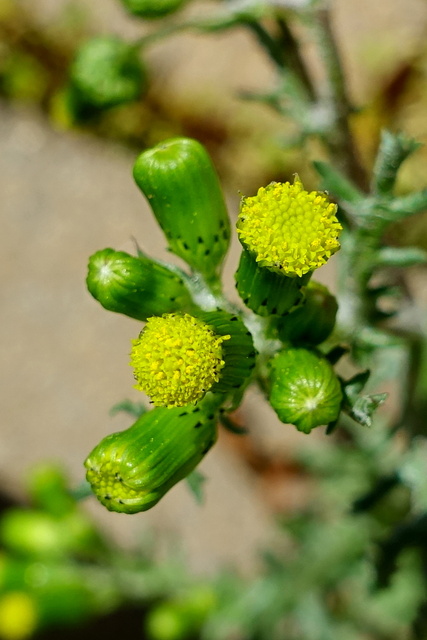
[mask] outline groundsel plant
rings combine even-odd
[[[325,191],[307,191],[296,174],[291,182],[269,184],[260,188],[255,196],[242,197],[236,230],[243,249],[234,279],[242,304],[238,306],[223,297],[220,271],[230,243],[230,224],[217,174],[204,147],[193,138],[172,138],[139,155],[134,166],[134,179],[146,198],[167,240],[169,250],[187,263],[187,270],[161,262],[140,252],[135,257],[109,248],[97,252],[89,259],[88,290],[107,309],[136,318],[144,323],[131,345],[130,360],[137,389],[147,393],[154,408],[142,414],[128,430],[105,437],[86,459],[87,478],[97,498],[110,510],[132,514],[152,507],[174,484],[192,472],[216,441],[218,423],[233,428],[229,416],[240,404],[249,385],[259,385],[281,421],[309,434],[315,427],[325,426],[328,434],[336,428],[342,413],[363,424],[370,423],[373,410],[385,400],[385,394],[360,396],[363,375],[347,381],[337,375],[333,367],[348,348],[331,338],[339,305],[328,289],[312,280],[313,273],[340,250],[340,237],[344,237],[346,258],[354,260],[357,269],[359,249],[353,249],[349,239],[355,234],[338,218],[338,208]],[[363,342],[363,335],[352,336],[344,325],[337,337]],[[362,206],[355,220],[365,235],[366,211]],[[377,261],[384,250],[372,249],[373,233],[368,247]],[[336,178],[335,173],[325,172],[326,180]],[[369,214],[369,225],[376,223],[375,215]]]

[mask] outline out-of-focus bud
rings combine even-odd
[[[144,256],[135,257],[123,252],[109,248],[96,252],[89,260],[88,273],[86,282],[89,292],[106,309],[143,321],[149,317],[177,310],[191,310],[195,307],[193,303],[189,292],[180,276],[162,265]]]
[[[115,36],[99,36],[88,41],[79,49],[71,68],[71,80],[72,86],[78,93],[81,102],[99,109],[105,109],[135,100],[143,93],[146,84],[145,73],[139,59],[137,49],[131,44],[125,42]]]
[[[198,464],[216,441],[217,433],[216,427],[217,399],[208,395],[197,407],[191,406],[176,408],[157,408],[144,414],[127,430],[109,435],[100,442],[86,459],[87,479],[99,501],[109,510],[131,514],[149,509],[155,505],[171,487],[187,476]]]
[[[60,518],[41,511],[15,508],[6,511],[0,522],[0,540],[5,547],[21,556],[58,557],[68,554],[74,554],[85,555],[99,549],[99,538],[92,524],[84,514],[76,511]]]
[[[188,263],[191,268],[203,274],[208,282],[218,278],[223,259],[228,249],[230,238],[230,224],[219,180],[211,160],[204,147],[198,141],[188,138],[175,138],[166,141],[142,153],[137,159],[133,170],[135,181],[148,200],[156,218],[168,241],[170,250]]]
[[[32,596],[23,591],[13,591],[0,596],[0,637],[4,640],[23,640],[32,637],[38,625],[38,614],[36,602]]]
[[[279,320],[277,327],[279,338],[284,342],[290,342],[296,345],[309,345],[314,346],[321,343],[328,338],[334,328],[338,305],[336,299],[325,286],[314,281],[310,281],[304,290],[305,296],[304,303],[296,307],[285,317]]]
[[[340,383],[330,363],[323,357],[312,351],[301,348],[291,348],[282,350],[276,355],[271,364],[271,378],[270,403],[282,422],[295,425],[299,431],[309,433],[314,427],[334,422],[339,416],[342,400],[342,392]]]
[[[62,516],[74,511],[76,505],[68,489],[67,481],[63,472],[60,468],[52,464],[46,463],[42,463],[32,469],[26,482],[29,493],[35,506],[46,511],[55,516]]]
[[[124,6],[131,14],[143,18],[150,19],[160,18],[176,11],[186,4],[189,0],[120,0]]]
[[[210,587],[204,585],[196,587],[192,589],[180,597],[167,601],[161,603],[150,611],[147,616],[145,623],[145,629],[150,639],[155,640],[183,640],[196,635],[206,618],[216,606],[217,602],[215,591]]]

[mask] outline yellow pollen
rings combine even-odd
[[[220,377],[220,371],[225,363],[222,357],[222,343],[231,336],[217,336],[207,324],[187,314],[165,314],[164,316],[149,318],[145,327],[138,338],[132,341],[131,360],[130,364],[134,369],[134,376],[137,383],[135,387],[148,395],[155,406],[182,406],[199,401]]]
[[[338,237],[342,228],[336,216],[337,205],[328,201],[327,196],[322,193],[305,191],[297,175],[293,183],[272,183],[266,187],[261,187],[256,196],[243,199],[237,223],[237,229],[240,240],[249,251],[254,254],[259,265],[289,276],[301,276],[323,265],[340,247]]]

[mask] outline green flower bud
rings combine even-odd
[[[145,73],[138,57],[138,53],[134,46],[127,43],[114,36],[101,36],[92,39],[83,45],[79,50],[71,68],[71,79],[73,87],[78,90],[83,102],[100,109],[107,108],[135,100],[142,94],[146,84]]]
[[[245,305],[257,314],[262,316],[287,314],[291,308],[303,301],[303,293],[301,289],[308,281],[311,276],[310,272],[301,277],[289,278],[271,271],[265,267],[260,267],[253,256],[244,249],[241,254],[239,265],[235,275],[237,290]]]
[[[279,338],[284,342],[290,342],[296,345],[303,345],[305,344],[314,346],[319,344],[326,340],[333,330],[335,322],[338,306],[336,299],[329,291],[326,287],[319,283],[310,281],[304,291],[305,297],[304,303],[296,307],[285,317],[280,320],[277,326]]]
[[[174,138],[142,153],[136,161],[133,172],[136,183],[147,198],[158,221],[169,243],[170,250],[183,259],[195,270],[203,274],[207,281],[215,280],[218,276],[223,259],[228,249],[230,237],[230,228],[228,215],[218,178],[209,156],[203,146],[195,140],[187,138]]]
[[[176,11],[182,7],[189,0],[121,0],[125,8],[132,14],[139,17],[149,19],[160,18]]]
[[[220,311],[214,312],[199,313],[197,318],[186,314],[166,314],[161,317],[150,317],[138,339],[134,340],[131,355],[131,363],[137,383],[136,388],[145,392],[156,406],[178,407],[197,402],[209,391],[225,394],[234,392],[247,381],[255,364],[255,353],[251,336],[243,323],[237,316]]]
[[[217,398],[207,397],[196,407],[190,406],[178,408],[157,408],[144,414],[127,430],[109,435],[100,442],[86,459],[87,479],[99,501],[109,510],[130,514],[147,510],[154,506],[172,486],[187,476],[197,465],[215,442],[217,437],[216,422]]]
[[[339,415],[343,396],[340,383],[330,363],[323,357],[312,351],[300,348],[285,349],[277,354],[271,364],[271,378],[270,403],[282,422],[295,425],[299,431],[309,433],[315,426],[326,425],[335,421]]]
[[[243,198],[237,224],[239,238],[244,247],[253,254],[259,265],[289,277],[302,276],[313,271],[323,265],[339,248],[338,236],[342,228],[336,217],[337,205],[329,202],[325,194],[316,191],[306,192],[300,179],[296,176],[293,184],[287,183],[272,183],[266,187],[261,187],[256,196]]]
[[[89,260],[88,274],[86,282],[89,292],[102,306],[108,310],[124,314],[142,321],[153,315],[159,315],[179,309],[190,310],[195,306],[183,281],[178,275],[164,266],[143,256],[137,258],[126,253],[108,248],[95,253]]]

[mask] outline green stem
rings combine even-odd
[[[70,491],[72,498],[76,501],[80,501],[93,496],[93,491],[92,493],[91,485],[85,480],[76,487]]]
[[[334,125],[335,130],[331,133],[325,141],[335,162],[340,169],[364,191],[368,189],[368,181],[366,173],[360,162],[352,133],[349,124],[349,119],[352,109],[347,93],[345,78],[339,53],[331,25],[330,13],[328,9],[324,8],[315,11],[315,24],[319,47],[327,76],[328,102],[333,115]]]
[[[278,17],[277,23],[280,30],[280,41],[281,47],[285,54],[288,67],[294,70],[295,74],[299,77],[301,82],[305,89],[308,99],[312,102],[316,102],[316,91],[307,69],[306,65],[301,54],[300,44],[295,38],[286,21],[282,17]]]

